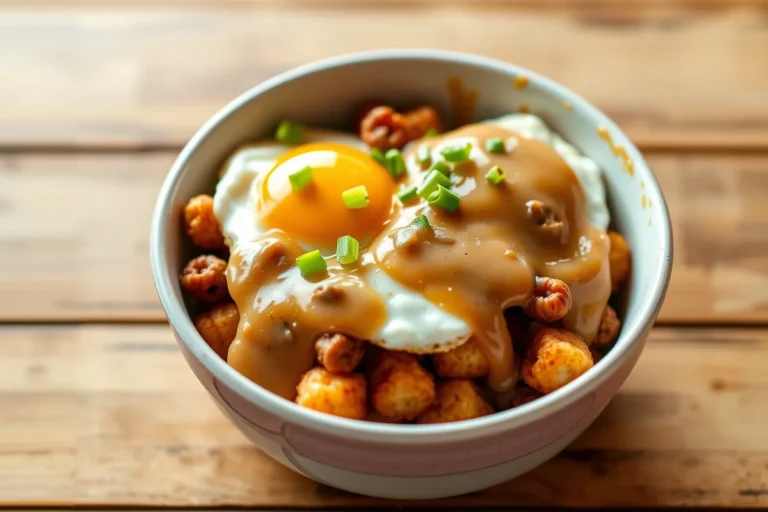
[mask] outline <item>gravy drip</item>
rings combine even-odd
[[[315,278],[301,276],[294,259],[306,252],[282,233],[269,232],[255,242],[238,244],[231,253],[227,274],[230,293],[240,312],[240,322],[235,340],[230,347],[227,360],[230,365],[246,377],[270,391],[290,400],[294,399],[301,376],[313,366],[315,358],[314,342],[322,333],[339,332],[363,339],[369,338],[384,322],[385,307],[379,296],[367,287],[361,278],[362,266],[344,267],[329,267],[328,271]]]
[[[489,386],[502,392],[514,386],[517,376],[512,340],[504,322],[503,309],[525,304],[532,295],[536,276],[546,276],[563,280],[571,287],[573,307],[562,321],[563,326],[589,341],[595,336],[603,308],[610,294],[608,259],[609,248],[606,234],[591,224],[587,216],[584,191],[570,167],[551,147],[536,139],[527,139],[507,130],[489,125],[467,126],[438,138],[427,139],[408,149],[405,155],[412,183],[421,183],[425,173],[416,162],[415,154],[419,146],[426,145],[432,150],[433,160],[439,159],[439,148],[472,143],[471,161],[456,165],[451,177],[453,190],[462,197],[458,212],[452,213],[422,203],[403,210],[395,228],[380,238],[375,247],[375,257],[381,268],[397,281],[421,293],[436,304],[468,323],[490,364]],[[544,230],[529,214],[528,201],[540,201],[563,223],[559,230]],[[402,244],[414,230],[407,224],[419,214],[426,214],[436,231],[421,237],[420,243]],[[486,139],[496,137],[505,140],[508,151],[504,154],[488,154],[485,150]],[[493,165],[499,165],[506,174],[505,183],[493,185],[483,178]]]
[[[589,341],[594,337],[610,291],[607,236],[588,221],[583,189],[565,161],[546,144],[491,125],[477,124],[434,138],[415,143],[404,152],[409,172],[402,185],[420,184],[426,172],[416,162],[416,151],[422,144],[431,148],[436,161],[440,147],[472,142],[472,161],[456,165],[451,178],[454,191],[462,197],[458,213],[451,213],[423,202],[396,210],[389,226],[361,255],[360,264],[342,267],[329,259],[329,271],[307,278],[301,276],[294,260],[305,251],[284,233],[273,230],[260,235],[255,241],[233,246],[227,273],[229,290],[240,312],[240,325],[228,354],[228,363],[250,380],[287,399],[293,399],[302,374],[314,366],[314,341],[324,332],[337,332],[368,340],[384,323],[387,310],[380,296],[365,284],[363,277],[373,264],[397,281],[468,323],[490,364],[489,386],[502,392],[513,387],[518,379],[512,339],[505,324],[503,310],[512,306],[523,306],[533,294],[536,275],[564,280],[571,288],[574,305],[561,324]],[[556,230],[544,230],[529,213],[529,201],[541,201],[562,225]],[[507,154],[487,154],[484,147],[487,139],[497,136],[507,142]],[[504,183],[492,186],[483,177],[493,165],[499,165],[507,175]],[[427,215],[434,230],[418,230],[408,224],[421,213]]]

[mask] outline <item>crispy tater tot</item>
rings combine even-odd
[[[541,322],[548,323],[557,321],[564,317],[570,309],[572,302],[571,293],[567,284],[560,280],[547,277],[536,277],[533,295],[528,301],[525,307],[526,313],[531,317]]]
[[[341,334],[333,334],[327,333],[318,338],[315,344],[318,362],[328,370],[333,373],[351,373],[360,363],[364,354],[364,341]]]
[[[214,213],[213,206],[213,198],[208,195],[200,195],[191,198],[184,208],[184,226],[186,232],[195,246],[203,249],[220,251],[226,249],[226,247],[220,224]]]
[[[434,405],[417,418],[417,422],[421,424],[443,423],[470,419],[488,415],[494,412],[492,407],[486,402],[479,390],[471,380],[462,380],[457,379],[440,382],[436,385],[436,399]]]
[[[369,147],[378,149],[382,151],[395,148],[402,148],[409,140],[408,127],[404,116],[388,106],[380,106],[372,109],[366,114],[360,124],[360,137]]]
[[[615,341],[618,336],[621,324],[614,309],[610,306],[606,305],[602,313],[601,319],[597,334],[590,344],[590,347],[599,349],[608,347]]]
[[[235,304],[231,302],[225,302],[214,305],[210,308],[199,313],[195,317],[193,322],[200,335],[213,350],[226,361],[229,347],[236,335],[239,322],[239,313]]]
[[[614,292],[619,290],[628,277],[631,261],[631,251],[626,241],[620,233],[613,231],[608,231],[608,235],[610,242],[610,251],[609,256],[611,285]]]
[[[446,352],[434,354],[432,357],[437,375],[448,378],[471,379],[482,377],[489,373],[489,364],[478,343],[474,338],[471,338],[462,345]]]
[[[371,403],[373,407],[384,419],[392,421],[409,421],[415,418],[424,411],[433,403],[435,396],[435,387],[432,375],[428,372],[417,362],[416,358],[408,354],[389,351],[384,351],[379,355],[377,364],[370,377],[371,387]]]
[[[407,127],[409,141],[417,140],[425,136],[430,129],[442,132],[442,124],[438,113],[432,106],[422,106],[403,113]]]
[[[334,374],[321,367],[315,367],[305,374],[297,387],[297,395],[295,402],[300,405],[314,410],[337,416],[354,419],[365,420],[367,415],[367,409],[366,382],[363,376],[359,374],[348,374],[342,375]]]
[[[543,393],[550,393],[574,380],[593,366],[593,359],[588,347],[580,337],[566,330],[549,328],[542,328],[537,332],[527,355],[522,364],[522,377],[529,386]]]
[[[181,286],[183,290],[198,300],[208,303],[218,302],[227,296],[228,292],[226,274],[227,263],[223,260],[213,255],[202,255],[191,260],[184,268],[181,275]]]

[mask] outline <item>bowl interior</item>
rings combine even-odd
[[[348,129],[358,104],[373,98],[394,106],[435,105],[446,119],[451,119],[451,102],[455,97],[447,86],[448,81],[459,79],[467,96],[476,95],[473,118],[477,121],[526,109],[538,116],[602,168],[610,200],[613,227],[624,234],[633,250],[631,285],[622,307],[625,321],[621,337],[613,351],[622,351],[631,341],[632,333],[638,334],[653,321],[666,288],[671,258],[671,241],[665,203],[658,186],[639,153],[613,123],[588,103],[563,87],[533,73],[507,64],[471,56],[433,52],[392,52],[340,58],[303,67],[270,80],[243,95],[217,114],[193,139],[181,155],[164,189],[167,198],[162,217],[165,267],[160,272],[172,280],[172,300],[183,301],[177,277],[191,254],[191,248],[178,227],[181,209],[189,198],[199,193],[213,193],[218,169],[225,159],[241,144],[270,137],[277,123],[284,119],[297,120],[309,125]],[[519,76],[528,77],[527,87],[517,88],[515,80]],[[615,144],[613,148],[598,131],[605,128]],[[619,355],[610,354],[603,360],[606,364]],[[631,173],[627,167],[627,161],[635,168]]]

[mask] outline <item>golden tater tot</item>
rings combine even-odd
[[[560,280],[547,277],[536,277],[535,281],[534,294],[529,300],[525,307],[525,312],[532,318],[544,323],[550,323],[559,320],[565,316],[571,308],[572,302],[571,293],[567,284]]]
[[[200,195],[190,199],[184,209],[184,226],[186,232],[195,246],[203,249],[212,250],[224,250],[226,247],[220,224],[214,213],[213,206],[213,198],[208,195]]]
[[[315,345],[318,362],[328,370],[333,373],[351,373],[360,363],[364,354],[364,341],[341,334],[332,334],[324,334],[316,341]]]
[[[522,377],[529,386],[543,393],[550,393],[574,380],[593,366],[593,359],[588,347],[580,337],[566,330],[549,328],[542,328],[537,332],[527,355],[522,364]]]
[[[620,233],[613,231],[608,231],[608,235],[610,242],[610,251],[609,256],[611,285],[614,292],[619,290],[628,277],[631,261],[631,251],[626,241]]]
[[[229,347],[236,335],[239,322],[239,313],[235,304],[231,302],[226,302],[217,304],[208,309],[201,312],[196,315],[193,322],[200,335],[213,350],[226,361]]]
[[[606,348],[612,344],[618,336],[621,324],[614,309],[610,306],[606,305],[603,311],[599,327],[597,334],[590,344],[590,348]]]
[[[468,379],[472,379],[486,376],[489,372],[489,364],[478,343],[474,338],[471,338],[462,345],[446,352],[434,354],[432,357],[437,375],[448,378]]]
[[[460,380],[456,379],[437,383],[436,388],[436,399],[434,405],[417,418],[417,423],[424,424],[443,423],[470,419],[488,415],[494,412],[492,407],[487,403],[474,383],[470,380]]]
[[[337,416],[353,419],[365,420],[367,415],[367,409],[366,382],[363,376],[359,374],[350,374],[340,375],[334,374],[321,367],[317,367],[312,369],[305,374],[297,387],[297,395],[295,402],[300,405],[314,410]]]
[[[221,300],[228,295],[226,272],[227,264],[224,260],[212,255],[203,255],[191,260],[184,268],[181,275],[181,286],[183,290],[191,295],[196,299],[208,303],[213,303]]]
[[[414,357],[404,353],[385,351],[379,355],[377,365],[371,375],[371,404],[381,417],[390,421],[409,421],[415,418],[424,411],[433,403],[435,396],[435,386],[432,375],[423,368]]]

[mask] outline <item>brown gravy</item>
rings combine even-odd
[[[524,305],[533,292],[535,276],[557,277],[570,285],[574,306],[561,323],[587,340],[593,339],[610,292],[607,235],[591,224],[587,216],[584,191],[567,163],[550,146],[498,127],[472,124],[439,137],[418,142],[404,151],[411,183],[420,184],[425,173],[416,164],[415,153],[422,144],[434,148],[455,141],[472,140],[474,161],[455,165],[452,189],[462,197],[458,213],[451,213],[421,202],[399,209],[386,229],[366,250],[366,257],[350,268],[329,264],[328,272],[309,280],[300,276],[294,261],[304,250],[282,233],[269,232],[258,241],[233,249],[228,271],[229,290],[242,315],[237,336],[229,351],[228,362],[252,381],[290,400],[303,373],[314,365],[314,341],[323,332],[339,332],[368,340],[385,321],[386,309],[380,296],[367,287],[362,277],[369,266],[379,267],[398,282],[421,294],[440,307],[468,323],[491,365],[489,385],[500,392],[514,387],[517,379],[512,340],[502,314],[507,307]],[[533,221],[528,211],[530,201],[541,201],[562,223],[558,230],[546,231]],[[493,136],[508,141],[509,153],[501,155],[485,153],[485,141]],[[502,185],[491,185],[483,177],[493,165],[500,165],[507,177]],[[435,230],[417,232],[407,225],[418,215],[426,214]]]

